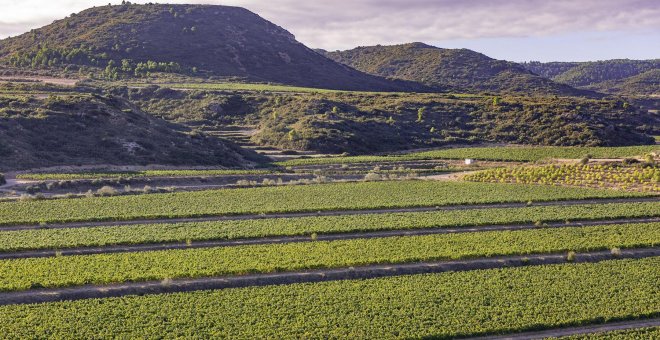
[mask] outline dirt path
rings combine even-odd
[[[544,339],[554,337],[561,337],[574,335],[591,334],[595,334],[613,331],[636,329],[651,327],[660,327],[660,318],[649,319],[633,320],[590,325],[569,327],[550,329],[542,331],[527,332],[521,333],[504,335],[470,338],[474,340],[517,340]]]
[[[619,203],[656,202],[660,202],[660,196],[651,197],[613,199],[591,199],[536,202],[530,205],[518,202],[508,203],[468,204],[425,207],[393,208],[353,210],[339,210],[307,212],[255,214],[192,217],[188,218],[166,218],[99,221],[56,223],[45,225],[10,225],[0,226],[0,231],[30,230],[47,228],[52,229],[94,227],[145,224],[177,223],[219,221],[248,220],[279,218],[289,218],[323,216],[338,216],[370,214],[441,211],[464,210],[498,208],[519,208],[533,206],[564,206],[590,204]]]
[[[116,297],[128,295],[140,295],[231,288],[331,281],[355,279],[367,279],[393,276],[483,269],[504,268],[567,263],[566,254],[534,254],[461,260],[398,264],[383,264],[344,268],[307,270],[301,271],[200,278],[142,282],[130,282],[106,285],[91,285],[62,288],[50,288],[11,292],[0,292],[0,305],[38,303],[95,298]],[[608,251],[601,251],[578,253],[572,261],[578,263],[587,262],[591,263],[620,258],[643,258],[660,256],[660,247],[622,250],[620,255],[615,257]]]
[[[569,227],[577,227],[601,225],[645,223],[660,222],[660,217],[653,218],[620,219],[612,220],[587,220],[568,223],[563,222],[549,223],[539,226],[532,224],[491,225],[459,227],[448,227],[398,230],[380,230],[360,232],[325,234],[320,234],[313,238],[307,235],[293,236],[273,236],[254,238],[206,240],[187,242],[173,242],[130,244],[117,244],[113,245],[52,249],[0,252],[0,260],[28,258],[119,253],[183,249],[190,249],[271,244],[298,243],[305,242],[379,238],[464,233],[469,233],[493,231],[507,231]]]

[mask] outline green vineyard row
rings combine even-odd
[[[614,219],[621,218],[660,217],[660,202],[649,202],[575,205],[565,206],[548,206],[517,208],[492,208],[486,209],[399,213],[264,219],[163,224],[129,225],[124,226],[59,229],[42,229],[0,232],[0,252],[34,249],[57,249],[77,247],[168,242],[190,242],[210,240],[266,237],[271,236],[290,236],[367,231],[428,228],[439,227],[457,227],[502,224],[535,223],[557,221]]]
[[[660,223],[616,225],[470,233],[326,241],[177,250],[21,259],[0,261],[0,291],[23,290],[38,287],[61,287],[88,284],[103,284],[116,282],[160,280],[173,278],[202,277],[300,270],[307,269],[344,267],[374,264],[445,260],[506,255],[517,255],[571,251],[586,251],[602,249],[656,246],[660,241]]]
[[[330,210],[386,208],[508,202],[546,201],[574,199],[629,197],[639,197],[645,194],[593,189],[546,187],[542,186],[460,182],[408,181],[388,181],[384,182],[339,183],[329,184],[220,190],[106,197],[6,202],[0,203],[0,225],[111,220],[125,220],[143,218],[163,218],[260,213],[293,212]]]

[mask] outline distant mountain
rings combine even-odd
[[[660,59],[648,60],[639,60],[617,59],[612,60],[589,62],[550,62],[546,63],[534,62],[522,63],[522,66],[535,73],[561,83],[581,88],[595,90],[606,93],[625,94],[660,94]]]
[[[80,94],[64,93],[46,98],[7,96],[0,97],[0,170],[7,170],[66,165],[116,164],[123,165],[145,165],[150,164],[189,165],[240,166],[250,161],[263,161],[262,157],[253,152],[241,149],[237,146],[219,139],[190,132],[188,128],[152,117],[121,98],[100,96],[93,94]]]
[[[165,5],[153,4],[141,5],[127,4],[92,8],[19,36],[0,41],[0,61],[22,68],[65,68],[69,71],[81,69],[86,73],[89,67],[103,70],[102,76],[111,79],[119,77],[140,76],[155,72],[169,72],[224,77],[233,77],[255,81],[335,89],[393,91],[418,90],[430,90],[415,83],[387,80],[357,71],[326,58],[303,45],[288,31],[243,8],[211,5]]]
[[[325,52],[326,56],[336,61],[370,74],[391,78],[420,82],[430,86],[448,86],[455,91],[468,92],[528,93],[568,95],[584,95],[589,93],[556,83],[543,77],[534,74],[518,64],[494,59],[482,54],[466,49],[443,49],[421,43],[410,43],[401,45],[360,47],[351,50],[331,52]]]

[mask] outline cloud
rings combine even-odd
[[[344,0],[322,1],[278,0],[216,0],[178,1],[167,2],[184,3],[204,2],[245,7],[292,32],[298,39],[309,46],[330,49],[341,49],[364,45],[400,43],[414,41],[435,42],[443,40],[548,36],[578,32],[637,31],[660,31],[660,5],[657,0],[425,0]],[[101,1],[64,0],[55,2],[51,0],[0,0],[0,36],[15,34],[21,29],[25,31],[90,6],[107,4],[107,0]]]

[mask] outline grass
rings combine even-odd
[[[9,338],[110,338],[119,336],[130,338],[148,338],[156,336],[214,338],[220,337],[253,339],[258,338],[296,339],[305,338],[372,338],[376,339],[449,338],[511,333],[656,316],[660,315],[657,270],[660,265],[658,257],[638,260],[618,260],[595,263],[569,264],[392,277],[367,280],[353,280],[306,284],[281,285],[183,293],[72,301],[43,304],[0,306],[0,333]]]

